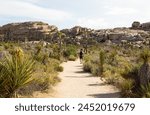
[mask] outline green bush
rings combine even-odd
[[[75,61],[76,59],[77,58],[73,55],[70,55],[68,59],[70,60],[68,61]]]
[[[64,50],[63,54],[65,58],[66,56],[68,59],[71,55],[75,57],[77,57],[77,50],[76,46],[72,45],[68,45],[66,48],[66,50]]]
[[[86,54],[83,59],[85,63],[91,61],[91,56]]]

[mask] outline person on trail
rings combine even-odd
[[[80,63],[82,63],[83,59],[83,49],[80,49],[79,57],[80,59]]]

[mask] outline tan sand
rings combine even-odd
[[[77,61],[69,61],[62,64],[63,68],[64,66],[64,71],[59,74],[60,79],[61,77],[61,82],[57,84],[58,85],[54,87],[53,92],[51,91],[50,90],[48,94],[44,93],[40,94],[40,93],[35,94],[34,98],[35,97],[44,97],[49,98],[47,97],[54,98],[116,98],[120,97],[119,90],[115,87],[114,86],[105,84],[104,81],[100,80],[100,78],[99,77],[95,77],[93,76],[89,73],[84,72],[82,66],[83,68],[82,64],[80,64],[79,60],[75,60]]]

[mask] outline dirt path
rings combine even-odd
[[[68,61],[67,63],[63,63],[62,66],[64,67],[64,71],[63,72],[59,74],[60,79],[61,77],[61,82],[56,86],[54,87],[54,91],[47,94],[41,95],[40,96],[38,95],[37,97],[46,97],[63,98],[115,98],[119,97],[119,92],[114,86],[108,85],[106,84],[97,77],[93,77],[90,73],[87,73],[83,72],[82,65],[83,64],[80,64],[79,60],[75,61]]]

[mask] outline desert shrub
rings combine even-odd
[[[60,65],[59,56],[58,58],[58,53],[57,49],[58,49],[57,45],[51,45],[47,47],[43,46],[42,42],[41,42],[37,44],[30,44],[25,45],[21,43],[22,44],[10,43],[1,43],[2,52],[7,55],[5,59],[5,55],[1,56],[4,57],[0,59],[0,97],[16,97],[33,96],[31,95],[35,92],[33,91],[44,91],[48,89],[55,84],[61,80],[58,77],[58,71],[63,71],[63,69]],[[24,71],[24,75],[27,68],[28,67],[24,67],[30,65],[31,62],[31,66],[33,62],[32,71],[30,75],[29,73],[27,74],[31,77],[30,78],[25,80],[28,80],[22,86],[18,79],[17,78],[23,83],[23,78],[21,77]],[[7,76],[5,75],[9,76],[4,72],[4,66],[7,66],[6,70],[7,69],[9,69],[10,74],[13,74],[12,76],[14,81],[13,84],[11,81],[11,85],[8,80],[9,79],[3,79]],[[10,90],[13,90],[9,88],[18,84],[18,85],[15,90],[15,91],[11,93]],[[16,60],[22,60],[17,62],[18,65],[15,68],[15,58],[13,57],[17,57]],[[22,49],[23,47],[23,50],[15,47],[19,45]],[[4,45],[6,44],[6,49],[5,49]],[[52,51],[51,55],[49,55],[50,53],[50,51]],[[21,80],[22,78],[22,82]],[[7,92],[6,90],[7,88]]]
[[[89,60],[88,62],[84,62],[83,66],[83,70],[86,72],[91,72],[92,66],[91,62]]]
[[[140,66],[139,64],[133,66],[129,69],[131,70],[124,70],[121,74],[122,77],[126,79],[131,79],[135,81],[135,87],[138,87],[140,85],[139,80],[138,73]]]
[[[134,95],[133,91],[132,90],[134,87],[134,81],[131,79],[124,79],[124,81],[123,79],[121,83],[120,81],[119,88],[120,88],[122,97],[133,97]]]
[[[91,56],[87,54],[83,57],[83,59],[85,63],[91,61]]]
[[[55,59],[60,60],[61,56],[60,53],[61,53],[59,48],[57,44],[53,44],[51,47],[51,53],[49,55],[50,58],[54,58]]]
[[[35,80],[31,82],[28,86],[21,88],[21,90],[19,90],[19,94],[22,95],[28,95],[26,96],[30,95],[29,96],[31,95],[32,97],[33,92],[36,91],[47,91],[47,89],[49,89],[58,82],[60,81],[60,80],[57,75],[58,75],[57,73],[58,71],[62,71],[62,68],[59,66],[60,62],[58,60],[50,58],[50,60],[49,58],[46,64],[40,63],[42,62],[34,61],[36,62],[35,65],[34,71],[35,71],[32,76],[34,79]]]
[[[50,73],[46,72],[42,73],[41,72],[37,72],[33,74],[33,76],[35,80],[31,82],[26,86],[21,88],[20,89],[18,92],[20,96],[32,96],[33,92],[38,91],[42,91],[40,92],[46,91],[51,88],[51,86],[55,85],[56,83],[60,81],[61,80],[57,77],[57,73],[56,72],[54,73]]]
[[[107,73],[108,75],[105,79],[105,81],[107,84],[116,85],[118,83],[115,83],[119,80],[118,79],[115,75],[114,77],[111,73]],[[111,74],[112,76],[110,76]],[[110,75],[109,75],[109,74],[110,74]]]
[[[57,66],[55,69],[56,71],[61,72],[63,71],[63,67],[61,66]]]
[[[73,55],[70,55],[68,59],[71,61],[75,61],[76,59],[77,58]]]
[[[0,91],[1,97],[17,97],[18,90],[22,87],[28,84],[33,80],[31,76],[33,72],[34,62],[33,60],[26,59],[24,56],[23,51],[19,48],[17,48],[14,52],[14,54],[8,57],[8,56],[1,62],[0,63]]]
[[[99,76],[100,71],[99,68],[98,64],[93,64],[91,69],[91,73],[95,76]]]
[[[69,58],[71,55],[75,57],[77,57],[77,50],[76,46],[72,45],[68,45],[64,51],[63,52],[64,57],[65,57]]]

